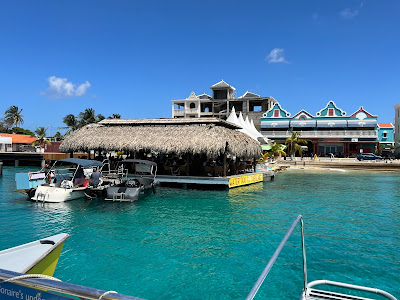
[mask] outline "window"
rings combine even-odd
[[[280,110],[276,109],[274,111],[274,117],[279,117],[279,111]]]
[[[226,90],[214,90],[214,99],[225,99],[229,98],[227,97],[228,95],[228,91]]]
[[[383,131],[382,136],[382,138],[385,138],[386,140],[387,136],[387,131]]]
[[[333,108],[329,108],[328,111],[328,116],[334,116],[334,109]]]
[[[304,116],[300,116],[299,120],[307,120],[307,118],[303,115]]]
[[[190,103],[190,109],[194,109],[195,107],[195,103]]]

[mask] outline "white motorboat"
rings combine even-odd
[[[65,241],[70,236],[65,233],[59,234],[18,246],[0,251],[0,268],[15,272],[30,274],[39,274],[52,276],[56,267],[59,258]]]
[[[94,166],[99,168],[102,166],[102,162],[91,160],[71,158],[67,158],[56,161],[48,174],[49,174],[37,188],[34,195],[31,200],[35,201],[57,203],[82,198],[85,196],[85,191],[89,184],[88,178],[93,170]]]
[[[304,236],[304,228],[302,215],[298,215],[284,237],[255,284],[246,298],[246,300],[252,300],[255,296],[268,274],[279,255],[282,249],[291,235],[296,226],[300,221],[301,225],[302,247],[303,265],[303,289],[301,293],[300,300],[316,300],[320,299],[329,300],[373,300],[373,298],[367,298],[349,294],[354,291],[380,295],[382,297],[392,300],[398,300],[393,295],[380,289],[368,287],[345,283],[327,280],[317,280],[307,283],[307,269]],[[345,289],[348,294],[341,293],[319,288],[314,288],[317,286],[327,286]]]

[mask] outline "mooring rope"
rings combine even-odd
[[[104,293],[97,299],[100,300],[105,296],[111,293],[119,294],[117,293],[119,292],[113,291],[108,291]]]
[[[38,279],[47,279],[51,280],[60,281],[60,282],[62,281],[54,277],[46,275],[40,274],[26,274],[24,275],[16,276],[3,281],[3,283],[9,282],[21,279],[37,278]]]

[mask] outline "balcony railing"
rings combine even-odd
[[[301,138],[378,138],[378,133],[374,130],[349,130],[335,131],[298,131]],[[263,135],[269,138],[275,138],[273,137],[281,138],[285,138],[291,136],[291,131],[262,131]]]
[[[200,111],[196,108],[192,108],[190,109],[186,109],[186,114],[194,114],[195,113],[196,114]]]
[[[184,112],[186,112],[182,109],[175,109],[174,111],[174,115],[184,115]]]

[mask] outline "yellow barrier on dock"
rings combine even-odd
[[[263,174],[259,173],[260,174],[255,174],[236,177],[230,179],[229,182],[229,188],[231,188],[246,185],[264,181],[263,180]]]

